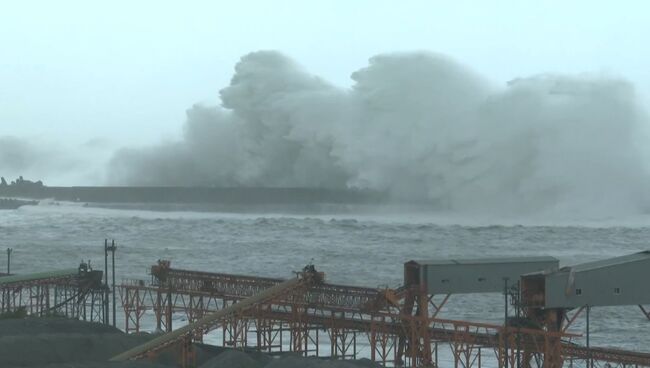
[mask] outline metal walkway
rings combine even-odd
[[[274,300],[288,298],[300,291],[304,291],[312,285],[320,282],[321,276],[315,272],[306,271],[300,274],[299,277],[276,284],[258,293],[228,307],[207,315],[190,324],[165,334],[146,343],[112,358],[111,361],[123,361],[142,357],[149,353],[165,348],[167,346],[183,341],[197,332],[204,333],[213,329],[215,325],[224,320],[232,317],[238,314],[244,314],[251,308],[257,307],[260,303],[267,303]]]
[[[54,315],[99,322],[103,321],[105,286],[101,283],[102,271],[91,271],[85,264],[81,264],[79,268],[59,270],[22,275],[13,275],[0,277],[0,313],[22,313],[35,316]]]

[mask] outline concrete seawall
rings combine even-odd
[[[55,200],[81,202],[105,203],[201,203],[249,205],[282,204],[315,204],[319,203],[350,204],[382,203],[387,201],[387,195],[379,192],[366,190],[343,190],[300,188],[223,188],[201,187],[45,187],[32,186],[26,187],[14,186],[0,187],[0,197],[16,197],[38,199],[50,198]]]

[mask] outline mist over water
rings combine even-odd
[[[649,118],[636,99],[633,86],[625,80],[605,75],[540,75],[516,79],[504,86],[496,86],[448,57],[424,52],[380,55],[371,58],[368,66],[350,74],[354,84],[349,88],[337,87],[309,73],[281,53],[261,50],[244,56],[236,66],[230,85],[220,91],[221,106],[195,105],[188,110],[182,139],[153,147],[121,149],[111,160],[108,177],[116,184],[155,185],[365,188],[389,192],[398,201],[427,202],[437,209],[459,212],[526,214],[545,212],[613,215],[645,212],[648,188],[648,162],[644,147]]]
[[[98,148],[71,144],[64,145],[60,141],[45,137],[36,136],[26,137],[20,137],[4,135],[0,132],[0,175],[9,182],[21,176],[34,181],[41,180],[50,185],[56,185],[62,182],[77,186],[81,182],[92,183],[96,185],[102,182],[104,168],[96,163],[103,158],[98,154]]]

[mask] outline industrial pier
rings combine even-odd
[[[223,345],[235,348],[251,348],[265,352],[291,351],[306,356],[327,356],[340,359],[358,358],[357,344],[364,338],[370,347],[370,359],[385,366],[427,367],[438,366],[438,349],[447,344],[453,354],[456,367],[481,367],[485,357],[496,357],[499,367],[538,367],[554,368],[585,361],[587,366],[650,366],[650,354],[573,344],[572,340],[580,335],[568,331],[580,313],[588,313],[592,307],[611,305],[640,305],[650,303],[650,294],[643,285],[629,280],[643,280],[650,272],[650,251],[559,270],[559,262],[553,257],[504,258],[500,259],[409,261],[404,265],[404,285],[396,289],[381,289],[329,284],[324,281],[324,275],[309,267],[288,280],[174,269],[169,261],[160,261],[151,268],[152,282],[124,282],[119,288],[126,319],[125,331],[138,332],[146,311],[152,311],[157,328],[167,333],[145,345],[119,355],[114,360],[138,359],[154,355],[162,349],[180,349],[181,366],[193,366],[192,342],[201,342],[205,333],[220,329]],[[452,294],[503,292],[508,323],[503,325],[443,319],[438,314]],[[190,324],[174,331],[172,327],[172,313],[185,313]],[[519,318],[511,318],[507,308],[510,304]],[[565,295],[564,301],[556,299],[559,294]],[[601,283],[608,276],[612,282]],[[322,351],[325,343],[331,347]]]
[[[0,314],[19,313],[32,316],[63,316],[93,322],[100,322],[107,323],[105,309],[106,303],[107,286],[102,283],[102,271],[92,271],[86,263],[82,263],[78,268],[37,273],[25,275],[16,275],[0,274]]]
[[[552,257],[411,261],[404,263],[404,284],[396,289],[359,287],[326,283],[326,274],[309,265],[289,279],[268,278],[177,269],[168,261],[159,261],[150,268],[151,280],[124,281],[117,287],[125,317],[125,332],[140,332],[145,319],[163,333],[147,343],[116,356],[111,360],[118,361],[153,358],[162,351],[175,351],[179,358],[179,367],[195,366],[194,343],[202,342],[205,334],[215,332],[220,334],[222,346],[272,353],[287,351],[303,355],[348,359],[359,358],[359,346],[369,349],[368,358],[386,367],[443,367],[438,358],[443,348],[452,353],[454,367],[479,367],[496,364],[500,367],[650,367],[650,353],[589,346],[589,313],[593,307],[623,305],[637,306],[646,318],[650,317],[643,305],[650,304],[650,294],[644,282],[650,274],[650,251],[560,269],[558,260]],[[106,297],[99,274],[99,288],[85,287],[82,270],[75,275],[36,275],[16,280],[14,276],[0,277],[1,304],[5,311],[17,307],[12,295],[18,293],[20,283],[30,287],[27,300],[40,300],[29,312],[50,310],[44,300],[51,298],[52,287],[66,282],[75,298],[64,301],[76,304],[72,317],[88,316],[88,305],[100,314]],[[452,295],[473,293],[498,293],[504,296],[504,324],[444,319],[441,311]],[[172,326],[172,314],[186,315],[189,324],[179,328]],[[571,325],[581,316],[587,319],[586,331],[571,331]],[[586,345],[579,345],[573,341],[586,334]],[[93,302],[92,294],[97,294],[100,303]],[[54,306],[61,309],[66,303]]]

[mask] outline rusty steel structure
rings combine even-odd
[[[20,313],[32,316],[61,316],[95,322],[102,322],[104,318],[104,302],[105,286],[101,282],[102,272],[89,269],[88,265],[81,263],[80,268],[24,275],[13,275],[0,278],[0,314],[11,313]]]
[[[579,366],[580,362],[611,367],[650,366],[650,354],[606,348],[589,348],[573,343],[580,335],[569,332],[568,328],[573,321],[566,310],[542,310],[524,296],[509,299],[533,325],[500,325],[440,318],[440,312],[451,295],[429,295],[425,287],[405,276],[405,285],[396,289],[381,289],[332,284],[322,281],[297,283],[269,296],[268,291],[277,289],[288,282],[282,279],[174,269],[168,261],[159,261],[151,270],[151,282],[133,281],[122,283],[119,287],[127,332],[140,332],[145,317],[152,314],[156,329],[172,334],[174,330],[172,315],[185,314],[189,324],[174,334],[175,338],[137,350],[137,354],[119,357],[124,360],[148,356],[175,343],[181,347],[182,366],[191,366],[191,342],[201,342],[207,333],[217,331],[223,346],[235,348],[252,348],[264,352],[290,351],[307,356],[328,356],[334,359],[358,359],[362,347],[365,356],[385,367],[439,367],[439,354],[444,350],[452,356],[454,366],[467,368],[488,366],[560,368],[566,364]],[[245,302],[245,308],[233,308]]]
[[[193,335],[198,332],[202,333],[208,331],[225,320],[246,314],[250,310],[255,309],[262,303],[271,303],[275,301],[290,299],[294,296],[303,292],[312,285],[319,284],[322,280],[322,274],[317,273],[313,268],[304,270],[296,278],[284,281],[268,288],[253,296],[204,316],[188,325],[162,335],[140,346],[134,348],[111,359],[113,361],[122,361],[144,357],[167,346],[180,342],[185,347],[183,357],[185,358],[191,355],[191,344]]]

